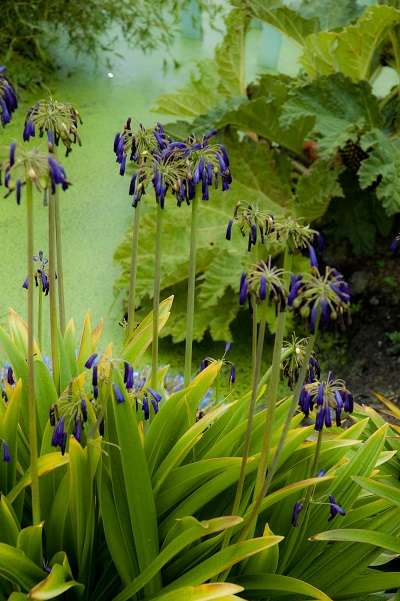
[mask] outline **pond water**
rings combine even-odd
[[[81,130],[82,148],[77,147],[63,163],[72,185],[68,191],[61,194],[66,304],[67,317],[74,316],[78,329],[86,312],[89,308],[94,321],[105,318],[105,340],[120,339],[122,333],[118,323],[121,317],[121,302],[114,302],[113,284],[119,270],[113,261],[113,254],[132,219],[132,210],[127,192],[129,179],[119,177],[112,150],[113,137],[129,115],[149,126],[162,116],[150,111],[152,104],[161,93],[173,91],[185,83],[197,60],[211,55],[221,34],[206,27],[203,40],[180,37],[173,48],[173,54],[181,64],[180,69],[163,68],[163,53],[146,54],[128,47],[122,38],[118,43],[118,56],[112,57],[112,67],[105,56],[100,56],[97,64],[85,57],[76,58],[65,48],[58,49],[57,54],[61,67],[55,78],[48,83],[49,89],[56,98],[73,103],[81,112],[84,122]],[[22,315],[26,316],[26,295],[21,286],[26,274],[25,203],[17,206],[12,196],[0,202],[1,275],[0,302],[0,322],[4,322],[10,306]],[[2,145],[20,138],[26,109],[44,93],[39,91],[34,94],[21,94],[20,108],[11,125],[0,133]],[[265,34],[255,30],[250,33],[248,44],[247,75],[249,80],[255,75],[260,52],[265,58],[265,50],[257,46],[262,38],[267,45],[280,44],[280,40],[273,36],[265,41]],[[47,211],[39,194],[35,199],[35,250],[43,249],[47,254]],[[293,50],[289,46],[286,64],[293,70]],[[180,362],[182,352],[179,347],[175,351]],[[272,52],[273,60],[277,62],[279,53]]]

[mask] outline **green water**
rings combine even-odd
[[[118,49],[119,57],[114,57],[111,67],[104,56],[96,64],[84,57],[77,59],[66,49],[58,50],[58,59],[62,67],[58,75],[48,85],[55,98],[73,103],[79,109],[84,121],[81,131],[83,148],[76,147],[68,158],[63,161],[69,179],[73,184],[67,192],[61,194],[66,304],[67,317],[73,316],[79,330],[85,314],[89,309],[94,322],[103,317],[105,321],[104,343],[109,340],[120,341],[122,332],[118,324],[121,317],[121,303],[114,303],[113,284],[118,272],[118,266],[113,263],[113,254],[132,219],[132,210],[127,192],[128,178],[119,177],[112,150],[113,137],[127,117],[131,116],[147,125],[164,116],[149,111],[153,103],[162,92],[170,92],[184,84],[196,60],[212,55],[220,34],[206,29],[203,41],[180,38],[176,43],[172,54],[182,63],[179,69],[163,69],[163,56],[159,54],[146,55],[131,49],[121,39]],[[17,206],[13,197],[4,200],[0,197],[1,284],[0,293],[0,321],[4,322],[9,307],[26,316],[26,295],[21,286],[26,274],[25,202]],[[20,106],[11,125],[0,133],[2,144],[7,144],[14,139],[20,140],[26,109],[44,93],[22,95]],[[37,195],[35,205],[35,249],[47,251],[47,209],[43,207],[41,197]],[[239,363],[239,372],[247,373],[250,357],[247,337],[242,334],[231,358]],[[183,365],[183,345],[174,346],[164,341],[161,348],[161,362],[171,362],[176,368]],[[255,75],[257,68],[257,31],[249,35],[247,59],[249,80]],[[224,346],[206,341],[195,349],[194,357],[196,362],[206,355],[221,356]]]

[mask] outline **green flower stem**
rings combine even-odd
[[[134,210],[134,219],[132,236],[131,257],[130,278],[129,287],[128,310],[128,316],[127,339],[131,336],[135,329],[135,315],[136,293],[137,268],[138,248],[140,217],[140,204],[139,202]]]
[[[154,389],[157,390],[158,384],[158,350],[159,318],[160,289],[161,271],[161,240],[162,222],[163,210],[158,203],[157,208],[156,231],[155,260],[154,279],[153,306],[153,329],[152,352],[152,361],[151,384]]]
[[[33,196],[32,183],[27,174],[26,181],[27,221],[27,252],[28,280],[29,284],[28,289],[28,345],[27,352],[28,374],[28,405],[29,427],[29,439],[31,463],[31,479],[32,503],[33,525],[40,524],[40,497],[38,467],[37,421],[34,384],[34,325],[33,310],[34,296],[33,255]]]
[[[303,364],[301,368],[300,372],[293,395],[291,404],[287,413],[285,421],[278,443],[278,445],[274,454],[270,468],[268,472],[262,495],[263,499],[268,491],[277,467],[281,453],[284,447],[289,430],[291,421],[296,411],[298,404],[301,392],[305,379],[308,367],[309,360],[312,354],[316,341],[317,325],[316,323],[315,333],[309,340],[305,351]]]
[[[53,372],[53,378],[57,391],[60,392],[59,366],[57,309],[55,269],[56,258],[55,213],[55,208],[57,201],[55,195],[50,195],[49,199],[48,214],[48,232],[49,254],[49,289],[50,311],[50,330],[51,352]]]
[[[42,347],[42,327],[43,305],[43,294],[40,284],[38,287],[38,344],[41,351],[43,350]]]
[[[198,200],[196,196],[192,201],[191,221],[190,240],[189,273],[188,278],[187,312],[186,319],[186,331],[185,354],[184,383],[186,388],[190,384],[192,373],[192,352],[193,338],[195,303],[195,289],[196,267],[197,228],[198,214]]]
[[[55,208],[54,212],[55,232],[55,241],[57,260],[57,282],[59,305],[59,322],[62,335],[65,333],[66,322],[65,311],[64,278],[63,266],[62,243],[61,225],[60,204],[60,200],[57,188],[54,197],[54,202]]]
[[[293,555],[298,547],[298,542],[303,539],[308,526],[312,499],[315,491],[315,486],[308,488],[304,499],[302,515],[300,513],[300,524],[292,530],[291,535],[288,539],[288,543],[285,549],[285,552],[279,570],[281,574],[290,564],[294,559]],[[316,474],[320,456],[323,433],[323,428],[318,433],[318,435],[313,460],[308,475],[309,478]],[[301,518],[303,513],[303,520]]]
[[[242,458],[240,473],[233,506],[232,511],[232,515],[236,515],[239,509],[243,491],[245,476],[245,472],[250,450],[252,431],[257,398],[258,388],[262,359],[266,325],[265,320],[262,320],[259,327],[255,364],[253,371],[252,393],[248,409],[247,426],[245,435],[244,448]],[[254,317],[255,311],[253,309],[253,324],[256,319]]]
[[[287,311],[280,311],[278,316],[275,336],[269,385],[267,389],[266,400],[266,419],[264,428],[263,441],[260,457],[260,461],[258,466],[253,497],[254,500],[252,509],[240,536],[240,540],[243,540],[253,528],[264,496],[263,491],[266,480],[266,471],[271,450],[271,442],[275,410],[277,402],[280,379],[281,366],[283,342]],[[288,284],[289,274],[292,263],[292,256],[286,246],[284,257],[284,264],[286,284]]]

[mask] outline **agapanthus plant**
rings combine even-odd
[[[71,104],[58,101],[50,96],[49,98],[37,101],[27,112],[23,133],[23,140],[28,141],[37,135],[42,138],[46,133],[49,153],[57,157],[57,148],[62,144],[65,149],[65,155],[68,156],[75,144],[81,145],[81,140],[79,135],[78,128],[82,121],[79,111]],[[62,236],[60,206],[55,187],[50,190],[54,198],[54,217],[52,221],[52,226],[55,230],[54,235],[55,252],[57,258],[59,314],[60,328],[64,334],[66,321],[65,312],[64,281],[62,247]]]
[[[157,205],[157,213],[155,265],[153,304],[154,326],[152,380],[153,386],[157,388],[158,342],[158,312],[160,288],[161,238],[162,212],[167,194],[175,196],[179,207],[184,203],[192,205],[191,234],[189,266],[185,361],[185,385],[189,384],[191,378],[196,258],[197,202],[197,188],[201,186],[201,198],[205,201],[209,200],[209,190],[214,185],[217,189],[220,181],[222,191],[228,190],[232,181],[227,152],[223,145],[209,142],[217,132],[213,131],[199,138],[192,136],[183,141],[174,140],[169,137],[159,122],[154,129],[145,128],[141,123],[136,130],[132,130],[132,120],[128,119],[121,133],[117,134],[114,140],[114,150],[121,175],[125,174],[129,162],[134,162],[134,172],[131,176],[129,191],[135,211],[132,240],[131,267],[128,307],[128,335],[134,330],[135,296],[139,226],[139,201],[151,185],[153,189]]]
[[[13,112],[15,111],[18,105],[17,98],[13,85],[5,74],[6,70],[5,66],[0,66],[0,121],[3,127],[8,124],[11,120]]]
[[[29,439],[31,460],[31,476],[33,521],[35,525],[40,522],[40,498],[37,459],[38,455],[36,422],[37,418],[36,411],[34,385],[34,340],[33,305],[34,282],[33,253],[33,189],[45,194],[49,190],[53,191],[60,185],[65,191],[69,185],[64,169],[51,155],[45,154],[36,149],[25,150],[13,143],[10,146],[8,159],[2,166],[2,174],[4,174],[4,184],[8,191],[6,197],[15,192],[18,205],[21,201],[23,187],[26,191],[27,227],[28,317],[28,346],[27,350],[28,380]],[[51,320],[52,342],[52,357],[53,369],[56,379],[58,372],[58,349],[57,330]],[[54,263],[50,254],[50,280],[49,287],[54,289],[54,274],[52,278],[52,268],[54,273]]]
[[[314,407],[316,407],[315,430],[320,431],[325,427],[330,428],[333,422],[332,417],[333,415],[336,426],[340,427],[343,412],[349,413],[353,413],[353,396],[346,386],[343,380],[334,378],[333,374],[330,371],[325,381],[321,380],[317,377],[305,383],[302,390],[299,401],[299,407],[307,418]]]

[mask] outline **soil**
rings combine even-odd
[[[334,357],[334,369],[338,376],[344,379],[358,402],[376,404],[375,391],[383,394],[400,405],[400,256],[390,255],[385,249],[379,258],[361,259],[355,256],[345,260],[340,267],[351,285],[353,310],[350,324],[343,333],[334,335],[331,339],[329,355]]]

